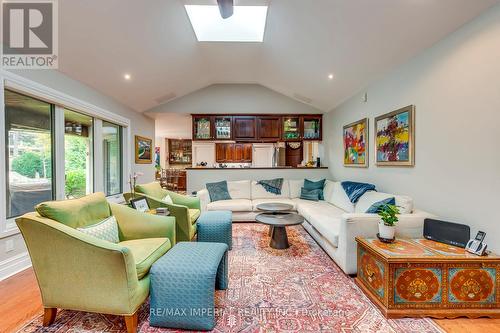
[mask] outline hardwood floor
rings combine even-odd
[[[40,294],[33,269],[28,269],[0,282],[0,332],[4,333],[11,332],[15,332],[18,328],[38,314],[42,314],[43,310]]]
[[[1,282],[0,283],[0,333],[7,333],[14,332],[26,322],[38,314],[41,315],[43,311],[40,294],[34,273],[32,269],[28,269],[20,273]],[[458,319],[445,319],[435,320],[442,328],[448,332],[455,333],[493,333],[500,332],[500,319],[488,319],[484,318],[476,319],[470,319],[460,318]]]

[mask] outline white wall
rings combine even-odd
[[[134,163],[134,135],[138,135],[153,138],[155,137],[154,120],[144,116],[87,86],[57,71],[51,70],[16,70],[12,72],[28,79],[96,106],[129,119],[131,123],[130,129],[132,134],[130,147],[128,147],[130,155],[132,172],[139,171],[145,174],[140,180],[142,182],[148,182],[154,180],[154,169],[153,164],[149,165],[139,165]],[[0,233],[0,280],[7,275],[8,275],[30,263],[26,256],[26,250],[23,239],[20,234],[6,236]],[[10,252],[6,253],[6,242],[14,241],[14,250]],[[5,182],[5,175],[1,174],[0,181]],[[3,127],[3,118],[1,123]]]
[[[276,92],[259,84],[215,84],[199,90],[146,111],[146,113],[182,113],[186,114],[197,113],[215,113],[219,114],[238,113],[267,113],[274,114],[278,113],[282,114],[307,113],[324,113],[313,107]]]
[[[325,145],[331,172],[335,179],[348,179],[373,182],[382,191],[406,194],[414,197],[416,206],[453,221],[469,224],[474,235],[478,229],[487,232],[486,240],[491,248],[500,253],[500,148],[499,130],[500,120],[500,6],[499,4],[442,41],[367,88],[368,103],[361,102],[362,92],[327,114],[325,121]],[[411,104],[416,105],[416,163],[414,168],[376,167],[374,161],[373,123],[374,117]],[[370,117],[370,167],[366,169],[342,167],[342,126],[365,117]]]

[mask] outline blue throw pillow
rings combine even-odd
[[[209,193],[210,199],[212,202],[216,201],[225,200],[229,200],[232,198],[231,197],[228,190],[227,181],[222,181],[220,182],[212,183],[208,183],[207,182],[206,187]]]
[[[395,205],[395,199],[394,197],[390,197],[380,201],[376,202],[370,206],[366,212],[367,213],[378,213],[379,209],[385,205]]]
[[[309,190],[303,187],[302,186],[301,191],[300,199],[315,201],[316,201],[320,200],[319,196],[321,191],[323,190],[317,189]]]
[[[320,190],[319,193],[319,200],[324,200],[323,190],[325,182],[325,179],[318,181],[311,181],[307,179],[305,179],[304,182],[304,186],[303,188],[307,190]]]
[[[356,203],[363,194],[368,191],[376,191],[375,185],[366,183],[362,183],[349,181],[345,181],[341,183],[341,184],[344,190],[352,203]]]

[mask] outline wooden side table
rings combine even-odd
[[[418,317],[452,318],[463,316],[474,318],[485,316],[500,319],[500,256],[493,254],[480,257],[468,253],[464,249],[424,239],[398,239],[392,244],[383,243],[376,239],[357,238],[357,261],[358,273],[355,281],[365,293],[380,309],[387,318]]]

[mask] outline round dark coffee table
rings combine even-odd
[[[270,247],[276,249],[285,249],[289,247],[289,244],[286,229],[287,226],[290,226],[302,224],[304,222],[304,218],[300,215],[295,213],[287,212],[278,212],[267,212],[261,213],[256,216],[256,221],[263,224],[269,225],[271,229],[270,232],[271,234]]]
[[[284,203],[270,202],[268,203],[262,203],[257,205],[256,208],[261,211],[270,212],[274,213],[275,212],[281,212],[290,211],[293,209],[293,205]],[[268,235],[272,237],[272,233],[273,227],[274,226],[270,225]]]
[[[255,207],[259,210],[269,212],[278,212],[289,211],[293,209],[293,205],[284,203],[275,203],[269,202],[271,203],[265,203],[259,204]]]

